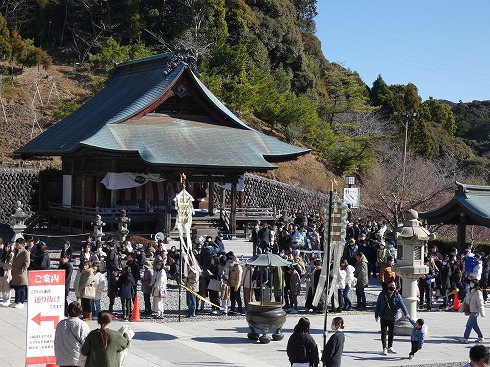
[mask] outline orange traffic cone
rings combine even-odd
[[[141,322],[140,316],[139,303],[139,299],[138,295],[136,295],[134,301],[133,309],[132,313],[130,317],[130,321]]]
[[[453,311],[458,311],[460,307],[460,302],[458,296],[459,296],[457,290],[454,294],[453,309]]]

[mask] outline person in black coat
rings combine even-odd
[[[66,253],[61,257],[60,262],[60,264],[58,268],[60,270],[65,270],[65,309],[64,313],[68,318],[67,310],[68,304],[67,300],[69,295],[71,280],[72,275],[73,271],[73,266],[71,262],[70,261],[71,256],[67,253]]]
[[[331,327],[334,333],[329,339],[323,351],[321,360],[324,364],[325,367],[341,367],[341,359],[344,347],[345,337],[343,332],[344,326],[344,320],[340,317],[335,317],[332,321]]]
[[[292,367],[296,363],[310,363],[310,366],[317,367],[319,363],[319,355],[318,346],[309,332],[310,330],[310,322],[308,318],[302,317],[294,328],[294,332],[289,338],[287,346],[287,354]]]
[[[451,282],[450,280],[452,272],[449,262],[449,257],[450,256],[446,255],[441,263],[441,267],[439,272],[440,280],[440,290],[443,303],[439,308],[444,309],[448,307],[448,296],[447,298],[448,291],[451,286]]]

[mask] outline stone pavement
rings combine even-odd
[[[136,333],[130,349],[126,366],[148,367],[161,366],[289,366],[286,351],[287,341],[301,314],[288,316],[283,331],[285,336],[282,341],[272,341],[268,344],[262,344],[248,340],[246,335],[249,330],[244,316],[231,316],[226,320],[186,322],[159,323],[151,322],[128,323]],[[444,362],[463,362],[468,359],[469,350],[473,343],[465,345],[458,343],[457,338],[462,336],[467,318],[463,314],[455,312],[421,312],[416,316],[424,318],[429,329],[429,335],[423,348],[412,361],[407,358],[410,348],[409,336],[395,337],[394,347],[399,354],[385,356],[381,355],[379,324],[375,322],[373,312],[355,313],[341,313],[345,321],[345,330],[346,340],[342,362],[342,366],[405,366],[428,365]],[[27,309],[0,308],[0,367],[17,367],[24,366],[26,321]],[[323,345],[322,336],[324,319],[322,315],[309,315],[311,323],[311,333],[319,345]],[[248,256],[248,251],[243,247],[251,244],[226,241],[227,250],[232,250],[239,256],[242,252]],[[480,326],[485,336],[490,337],[490,326],[487,318],[479,318]],[[117,329],[128,322],[114,320],[111,329]],[[88,323],[92,329],[97,327],[96,320]],[[328,329],[333,315],[328,315]],[[378,288],[370,288],[370,292],[379,292]],[[477,337],[473,332],[471,342]],[[490,318],[490,309],[486,309]]]

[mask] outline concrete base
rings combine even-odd
[[[395,335],[400,336],[410,336],[412,332],[413,328],[412,324],[406,319],[404,318],[397,321],[396,320],[394,331]],[[424,324],[423,329],[425,333],[425,339],[429,336],[428,332],[428,328],[427,324]]]

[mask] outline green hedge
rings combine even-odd
[[[428,242],[428,247],[434,246],[434,245],[438,247],[440,254],[449,254],[452,248],[457,246],[457,242],[456,238],[452,237],[441,237]],[[483,252],[486,254],[490,254],[490,242],[475,242],[473,246],[474,251],[479,252]],[[469,247],[471,244],[468,240],[466,243],[466,247]]]

